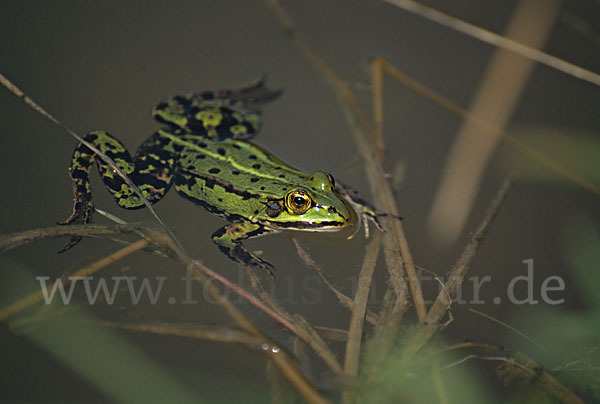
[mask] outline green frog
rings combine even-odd
[[[281,91],[268,90],[262,78],[253,83],[234,90],[221,90],[173,96],[160,103],[152,109],[152,116],[164,126],[142,143],[132,158],[121,142],[107,132],[98,130],[89,132],[84,139],[112,159],[142,192],[145,198],[152,204],[157,203],[173,186],[177,193],[230,222],[212,234],[212,238],[221,251],[234,261],[253,267],[262,268],[272,275],[274,266],[244,248],[243,240],[288,230],[297,230],[319,232],[338,231],[369,219],[379,227],[378,216],[384,215],[346,186],[337,183],[330,174],[320,171],[308,174],[285,163],[261,147],[249,141],[259,131],[261,105],[281,95]],[[94,209],[89,177],[91,167],[95,161],[105,185],[119,206],[126,209],[138,209],[145,206],[144,202],[112,168],[83,143],[79,143],[73,153],[70,170],[75,195],[72,215],[59,224],[68,224],[81,218],[84,223],[89,223]],[[64,250],[76,245],[82,238],[74,236]]]

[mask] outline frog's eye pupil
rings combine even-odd
[[[297,205],[301,206],[305,204],[306,203],[306,199],[304,197],[300,196],[295,196],[293,200],[293,202]]]

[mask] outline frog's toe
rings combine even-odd
[[[81,202],[76,200],[74,204],[73,211],[71,215],[66,219],[62,221],[57,222],[58,225],[67,225],[82,217],[83,224],[88,224],[91,220],[91,216],[94,210],[94,206],[91,201],[85,202]],[[76,245],[82,240],[82,236],[71,236],[71,238],[67,244],[63,248],[57,252],[58,254],[63,253],[69,250]]]
[[[66,225],[71,223],[77,219],[79,218],[80,214],[79,212],[74,211],[69,217],[64,220],[56,222],[56,224],[61,225]]]
[[[95,209],[93,203],[90,201],[86,202],[82,202],[78,199],[76,199],[73,206],[73,210],[70,216],[64,220],[56,222],[59,225],[67,225],[73,222],[81,217],[84,224],[88,224],[91,220],[91,217]]]
[[[67,225],[75,221],[81,217],[82,215],[82,210],[80,206],[76,203],[70,216],[65,219],[61,221],[55,222],[59,225]]]

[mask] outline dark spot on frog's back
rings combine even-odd
[[[255,160],[257,159],[257,156],[252,154],[253,155],[249,155],[248,158],[248,159]]]
[[[253,167],[251,168],[258,170],[262,167],[261,166],[260,164],[255,164],[251,166]]]
[[[232,170],[232,175],[239,175],[240,173],[240,171],[234,170],[233,172]]]
[[[181,95],[178,95],[173,98],[178,103],[184,105],[189,105],[190,103],[190,99],[186,97]]]
[[[253,179],[252,177],[250,181],[253,183],[255,183],[259,181],[259,178],[254,177]]]
[[[281,174],[277,177],[281,178],[285,178],[285,175],[283,174]]]
[[[226,155],[226,151],[222,148],[218,148],[217,152],[222,156],[225,156]]]
[[[88,174],[87,171],[78,169],[73,169],[70,174],[73,179],[86,179],[88,178]],[[89,164],[84,167],[88,167],[92,164]]]
[[[105,152],[104,152],[106,155],[107,156],[114,160],[121,158],[126,158],[126,154],[122,152],[117,152],[113,150],[105,150]]]
[[[214,98],[214,92],[210,91],[205,91],[200,94],[200,96],[205,100],[213,100]]]
[[[202,159],[206,158],[206,155],[204,154],[199,154],[194,158],[198,159]]]
[[[214,174],[218,174],[220,171],[220,169],[218,168],[212,168],[208,170],[209,173]]]

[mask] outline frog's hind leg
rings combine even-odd
[[[213,233],[212,238],[222,252],[227,255],[233,260],[242,264],[265,270],[274,279],[274,268],[271,264],[248,251],[241,242],[243,240],[264,235],[270,233],[274,233],[275,231],[257,223],[253,223],[248,220],[243,222],[230,224],[223,227]]]
[[[59,221],[57,224],[62,225],[66,225],[73,222],[81,217],[84,224],[88,224],[91,220],[91,218],[94,208],[91,198],[91,186],[88,177],[89,170],[93,162],[93,154],[86,146],[84,151],[81,142],[76,148],[73,155],[71,165],[69,169],[73,184],[73,190],[74,198],[73,209],[71,215],[63,221]],[[73,235],[69,241],[58,253],[65,252],[79,243],[83,237]]]
[[[261,105],[281,95],[281,90],[271,90],[266,87],[263,77],[250,84],[236,89],[207,91],[170,97],[153,108],[152,115],[157,121],[193,132],[196,135],[219,139],[249,139],[255,136],[260,128],[260,119]]]
[[[83,138],[113,160],[119,169],[129,177],[151,203],[157,202],[168,190],[171,184],[173,159],[165,154],[160,146],[161,138],[158,133],[148,139],[138,150],[134,160],[120,141],[104,131],[91,131]],[[105,185],[120,207],[127,209],[136,209],[144,207],[144,203],[139,197],[112,168],[83,143],[79,143],[74,150],[71,163],[70,172],[73,183],[74,202],[72,214],[66,219],[57,223],[64,225],[71,223],[80,218],[84,224],[90,223],[94,209],[89,175],[92,165],[96,162],[101,176]],[[73,236],[68,244],[59,252],[63,252],[74,246],[81,240],[81,236]]]

